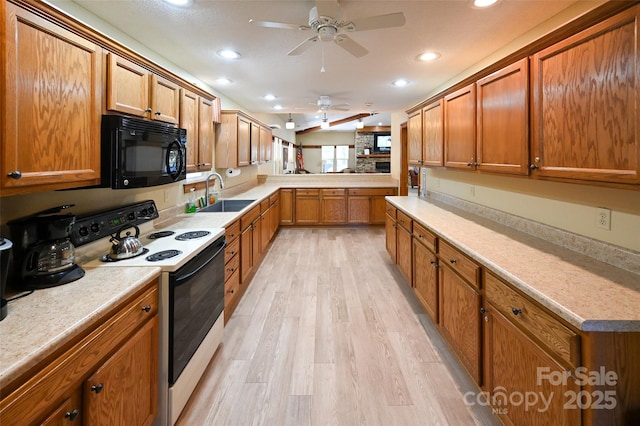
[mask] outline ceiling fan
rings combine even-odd
[[[329,96],[321,95],[317,101],[318,112],[325,112],[329,110],[348,111],[350,108],[350,104],[346,103],[338,104],[333,104]]]
[[[345,21],[338,20],[339,8],[338,1],[316,0],[316,6],[310,10],[308,25],[302,25],[267,21],[261,21],[250,19],[250,22],[261,27],[283,29],[293,29],[303,31],[313,31],[315,34],[308,38],[288,52],[288,55],[293,56],[301,54],[315,43],[319,41],[332,41],[357,58],[367,54],[368,50],[348,36],[343,32],[353,32],[404,26],[406,20],[404,13],[400,12]]]

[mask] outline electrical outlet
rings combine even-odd
[[[170,198],[170,191],[169,189],[165,189],[164,192],[164,202],[169,202]]]
[[[611,210],[604,208],[596,208],[596,227],[607,230],[611,230]]]
[[[469,190],[469,192],[470,196],[474,197],[475,195],[475,185],[470,185]]]

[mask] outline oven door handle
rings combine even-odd
[[[225,241],[218,251],[214,254],[208,259],[204,262],[193,271],[189,272],[189,273],[176,278],[176,285],[180,285],[178,284],[182,281],[186,281],[196,274],[214,260],[218,256],[223,252],[227,245]]]

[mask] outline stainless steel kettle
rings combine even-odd
[[[112,246],[108,257],[113,260],[120,260],[134,257],[145,252],[142,244],[138,238],[140,234],[139,228],[135,225],[130,226],[126,225],[119,229],[117,235],[112,235],[111,242]],[[135,235],[132,236],[130,231],[127,231],[123,237],[122,232],[127,229],[131,228],[131,227],[135,229]]]

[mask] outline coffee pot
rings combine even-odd
[[[16,246],[16,274],[20,279],[22,288],[27,290],[51,287],[68,283],[84,277],[84,270],[75,263],[75,248],[69,238],[75,222],[75,215],[69,213],[57,214],[75,205],[71,204],[56,207],[39,212],[27,217],[13,221],[8,223]]]

